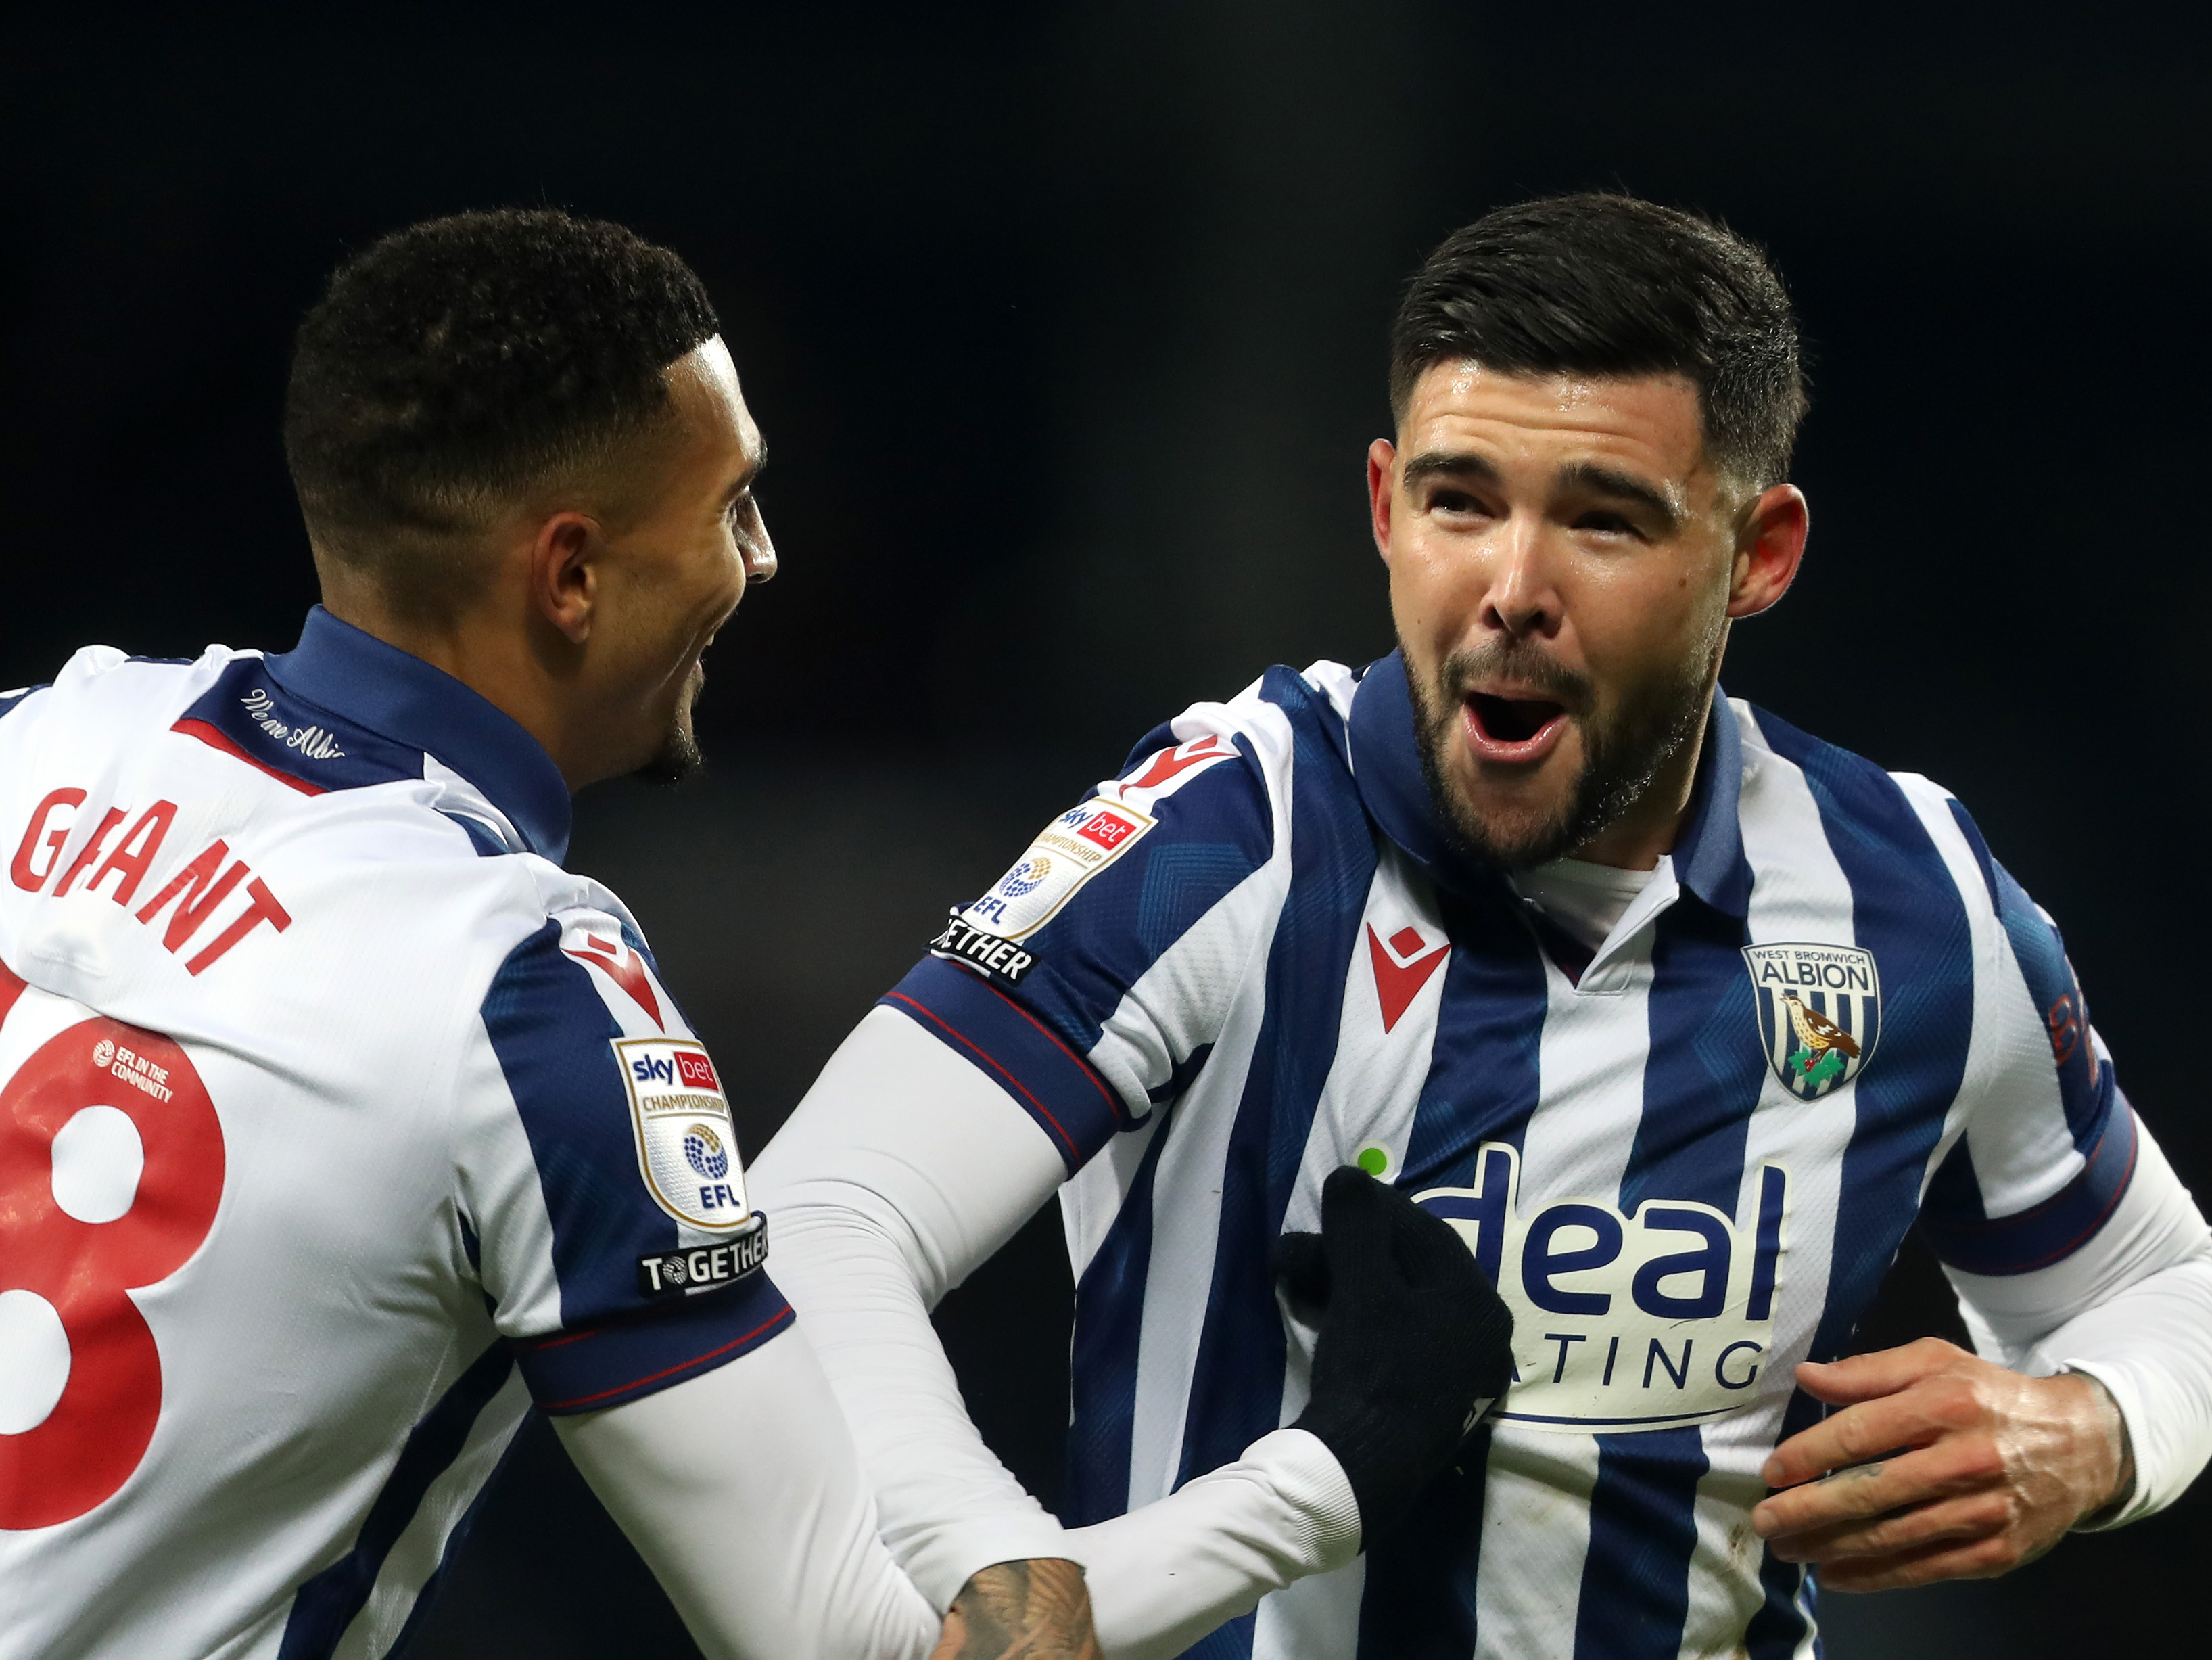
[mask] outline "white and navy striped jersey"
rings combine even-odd
[[[1712,1652],[1778,1657],[1814,1653],[1813,1588],[1804,1570],[1765,1554],[1747,1523],[1765,1453],[1820,1412],[1791,1382],[1795,1361],[1837,1356],[1916,1220],[1947,1263],[1979,1275],[2019,1274],[2061,1260],[2095,1234],[2130,1179],[2137,1132],[2052,927],[1994,860],[1960,804],[1924,778],[1891,775],[1738,702],[1717,703],[1686,824],[1671,856],[1594,952],[1445,843],[1419,769],[1404,666],[1395,655],[1368,671],[1275,669],[1230,704],[1200,704],[1141,743],[1125,773],[1052,824],[991,891],[957,913],[925,959],[885,1000],[994,1079],[1060,1147],[1070,1179],[1061,1195],[1078,1284],[1066,1522],[1085,1525],[1147,1504],[1224,1463],[1301,1409],[1310,1334],[1279,1313],[1268,1266],[1279,1232],[1316,1226],[1322,1177],[1358,1161],[1455,1224],[1516,1312],[1516,1379],[1492,1424],[1486,1456],[1439,1481],[1415,1518],[1346,1568],[1297,1582],[1189,1651],[1204,1656],[1662,1659]]]
[[[792,1316],[756,1256],[723,1089],[617,897],[562,868],[570,807],[560,773],[524,729],[455,679],[317,611],[290,654],[210,651],[191,663],[82,651],[53,684],[0,702],[0,1657],[379,1657],[394,1647],[527,1407],[574,1413],[639,1397],[732,1359],[787,1328]]]

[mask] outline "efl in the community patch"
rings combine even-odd
[[[1081,887],[1135,844],[1156,823],[1151,815],[1100,796],[1067,811],[1041,831],[1024,854],[988,893],[960,914],[970,927],[1000,941],[1019,941],[1044,926]]]
[[[1748,946],[1741,950],[1753,982],[1761,1039],[1777,1076],[1793,1093],[1808,1101],[1819,1099],[1858,1075],[1872,1057],[1880,1035],[1881,1000],[1878,973],[1873,953],[1859,947],[1812,943],[1786,943]]]
[[[707,1050],[695,1041],[664,1038],[630,1038],[611,1042],[629,1094],[641,1175],[656,1203],[672,1218],[694,1227],[722,1233],[740,1230],[750,1220],[729,1105]]]

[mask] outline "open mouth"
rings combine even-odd
[[[1464,721],[1471,744],[1480,758],[1504,763],[1524,763],[1540,759],[1553,748],[1565,727],[1568,711],[1558,700],[1515,697],[1473,692],[1464,699]]]

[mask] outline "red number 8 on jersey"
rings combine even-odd
[[[82,1515],[114,1494],[142,1462],[161,1412],[163,1377],[153,1333],[126,1292],[166,1280],[193,1254],[211,1227],[222,1194],[225,1166],[221,1128],[204,1087],[185,1052],[170,1039],[99,1017],[71,1025],[39,1047],[0,1088],[0,1329],[12,1337],[0,1405],[0,1529],[50,1527]],[[22,986],[0,967],[0,1018],[16,1000]],[[57,1318],[66,1354],[58,1396],[54,1392]],[[143,1158],[135,1188],[128,1182],[132,1132]]]

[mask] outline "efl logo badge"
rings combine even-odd
[[[1752,979],[1761,1037],[1771,1064],[1784,1085],[1803,1100],[1817,1100],[1857,1076],[1871,1059],[1880,1035],[1881,1002],[1878,973],[1872,952],[1857,947],[1808,943],[1753,946],[1741,951]]]
[[[744,1230],[750,1222],[729,1105],[708,1054],[695,1042],[662,1038],[614,1039],[612,1044],[629,1096],[641,1175],[657,1205],[675,1219],[695,1228],[726,1233]]]
[[[1119,801],[1099,797],[1071,809],[1042,830],[1023,858],[988,893],[960,912],[961,921],[997,942],[1018,942],[1044,926],[1087,882],[1138,842],[1156,822],[1151,816]]]

